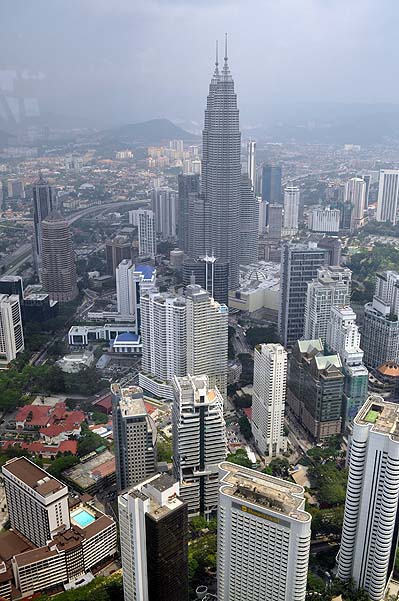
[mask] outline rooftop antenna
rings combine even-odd
[[[224,61],[227,62],[228,58],[227,47],[228,49],[228,35],[229,34],[225,33],[225,52]]]

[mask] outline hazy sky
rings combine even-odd
[[[225,31],[229,32],[229,60],[238,93],[242,124],[262,123],[267,106],[302,101],[377,102],[399,102],[398,70],[399,48],[397,33],[399,2],[395,0],[0,0],[0,70],[25,69],[44,74],[40,87],[43,106],[55,113],[94,119],[103,124],[132,122],[155,117],[201,120],[209,81],[213,68],[215,38],[222,40]],[[9,77],[3,71],[3,85],[9,85]]]

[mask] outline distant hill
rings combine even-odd
[[[131,144],[145,144],[143,145],[159,144],[172,139],[181,139],[185,141],[197,141],[199,137],[184,130],[167,119],[154,119],[149,121],[134,124],[130,124],[102,132],[103,139],[112,142]]]

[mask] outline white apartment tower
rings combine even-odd
[[[224,461],[220,466],[221,474],[218,509],[217,557],[218,601],[305,601],[311,533],[311,515],[305,511],[304,489],[299,485]]]
[[[176,237],[176,222],[177,200],[177,193],[170,188],[165,186],[166,187],[155,188],[152,192],[152,210],[155,216],[155,224],[156,232],[160,239],[165,241]]]
[[[251,183],[252,188],[253,192],[255,190],[256,168],[256,141],[250,140],[247,144],[247,171],[248,177]]]
[[[116,279],[117,305],[118,313],[123,317],[134,316],[135,314],[136,302],[134,280],[133,275],[135,267],[131,260],[123,259],[116,269],[115,275]]]
[[[175,394],[172,417],[174,452],[173,456],[174,466],[174,474],[180,483],[180,495],[188,504],[189,517],[201,515],[209,518],[216,514],[218,493],[218,464],[226,459],[227,451],[225,425],[223,414],[223,399],[218,389],[210,385],[207,375],[195,376],[189,375],[183,378],[174,378],[174,388]]]
[[[218,304],[204,289],[197,285],[188,285],[185,292],[186,301],[187,365],[187,373],[193,376],[207,374],[211,388],[217,387],[225,400],[227,394],[228,348],[228,306]]]
[[[331,314],[331,308],[335,306],[344,306],[349,305],[351,289],[351,272],[347,267],[333,266],[329,266],[318,269],[317,276],[318,278],[308,283],[305,311],[305,322],[303,335],[305,340],[322,339],[323,343],[326,343],[327,329]]]
[[[317,207],[311,210],[309,218],[309,229],[314,232],[335,233],[339,232],[340,226],[340,213],[339,209],[334,209]]]
[[[156,241],[155,218],[154,212],[152,210],[144,209],[137,210],[139,249],[139,257],[149,257],[155,259],[157,250]]]
[[[350,227],[351,231],[358,229],[363,223],[366,206],[366,197],[367,185],[364,179],[357,177],[353,177],[347,181],[345,189],[345,203],[351,203],[351,216]]]
[[[363,356],[363,352],[360,347],[360,334],[359,329],[356,323],[356,314],[350,306],[335,306],[331,308],[330,317],[327,328],[326,344],[329,349],[340,355],[343,364],[351,365],[362,361]]]
[[[262,344],[255,347],[254,361],[253,401],[252,408],[252,432],[257,446],[262,455],[273,456],[281,454],[286,448],[286,440],[284,436],[284,414],[286,395],[287,365],[287,351],[279,344]]]
[[[298,230],[299,208],[300,195],[300,191],[298,187],[294,186],[289,186],[284,189],[284,213],[283,226],[286,233],[295,234]]]
[[[70,520],[68,498],[68,487],[26,458],[22,457],[9,460],[2,468],[4,480],[7,504],[11,527],[19,532],[38,547],[42,547],[60,531],[70,529]]]
[[[116,383],[110,388],[113,394],[112,407],[113,428],[115,448],[116,474],[118,491],[123,490],[136,484],[156,472],[156,440],[157,434],[156,427],[152,419],[147,413],[143,398],[143,390],[137,386],[133,386],[122,388]]]
[[[16,359],[17,355],[24,350],[24,341],[22,321],[19,295],[12,295],[0,294],[0,367],[6,367],[12,360]]]
[[[349,458],[349,472],[341,544],[338,560],[338,577],[345,582],[352,578],[358,587],[365,589],[371,601],[382,601],[392,572],[397,544],[397,530],[396,526],[399,494],[399,404],[386,402],[381,396],[371,395],[354,419]]]
[[[380,171],[377,207],[376,220],[380,222],[385,222],[387,221],[395,225],[397,220],[397,214],[399,191],[399,170],[385,170]]]

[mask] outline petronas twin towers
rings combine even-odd
[[[201,194],[204,205],[204,245],[206,254],[229,261],[229,287],[231,291],[239,287],[239,263],[249,263],[257,259],[257,215],[258,205],[251,187],[249,178],[241,175],[241,136],[239,128],[239,113],[233,79],[229,70],[226,41],[226,49],[222,68],[220,70],[217,55],[214,73],[209,86],[203,134]]]

